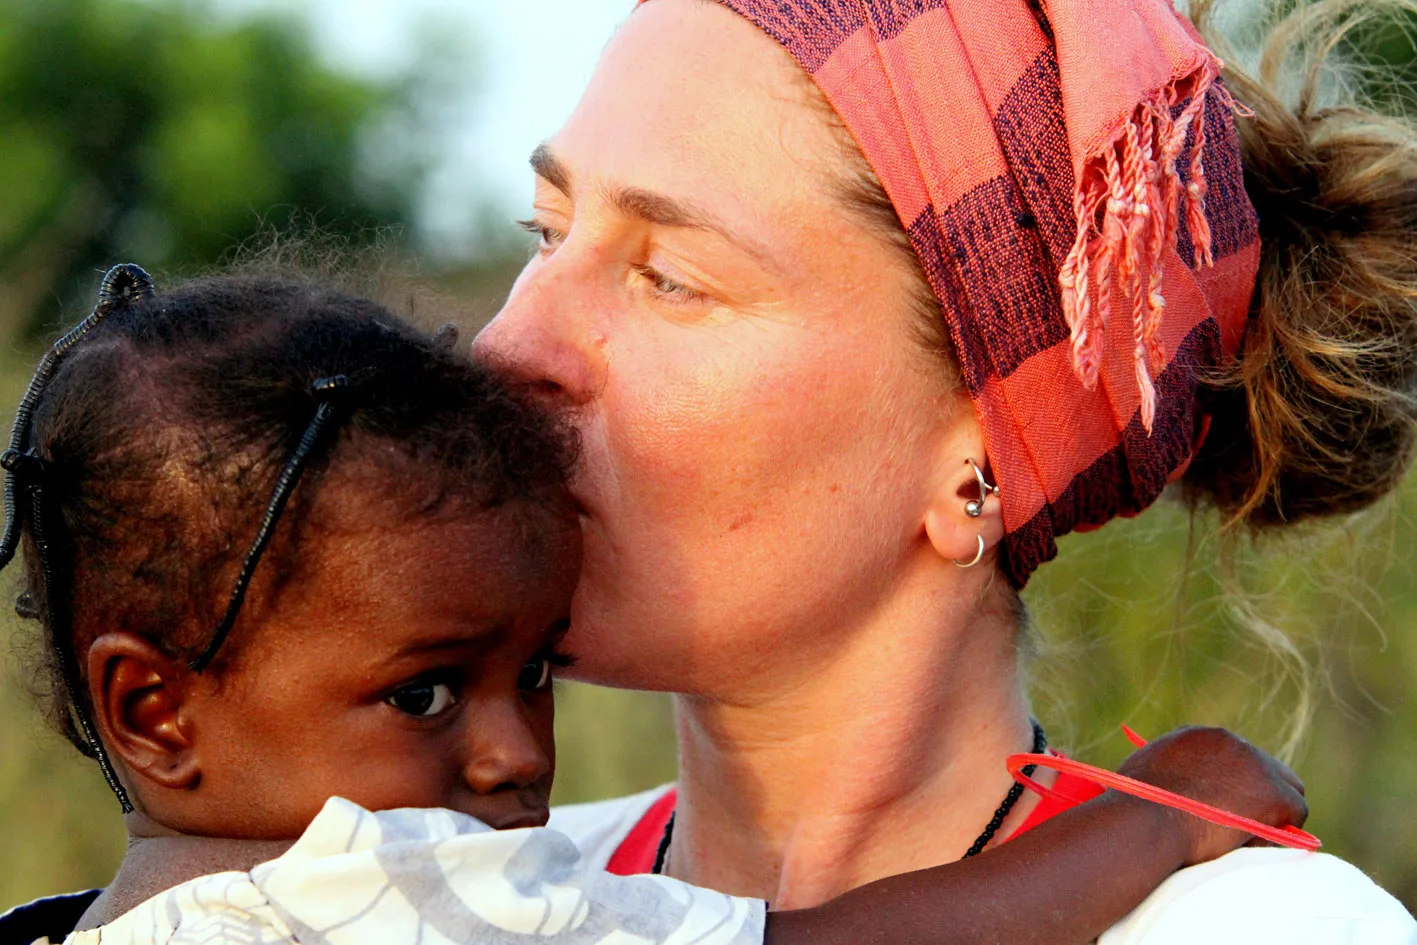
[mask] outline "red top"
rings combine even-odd
[[[629,832],[610,858],[606,868],[608,872],[618,875],[646,874],[652,871],[667,824],[677,805],[677,790],[672,788],[653,803]],[[1025,821],[1008,839],[1016,837],[1056,815],[1103,793],[1103,788],[1081,777],[1061,773],[1053,789],[1068,800],[1051,797],[1043,797]]]

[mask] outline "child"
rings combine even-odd
[[[52,664],[54,718],[79,749],[97,759],[126,812],[131,846],[116,878],[78,922],[24,930],[22,941],[120,942],[710,942],[1087,942],[1178,867],[1223,854],[1245,838],[1130,798],[1103,796],[978,859],[873,883],[818,909],[765,915],[764,906],[657,877],[616,877],[579,867],[575,847],[545,824],[554,762],[551,683],[579,566],[579,526],[563,484],[572,456],[560,429],[481,367],[452,352],[452,334],[426,339],[372,303],[300,283],[233,277],[191,283],[159,297],[141,269],[122,265],[107,275],[96,311],[47,354],[21,406],[6,454],[8,519],[0,565],[24,542],[27,581],[17,609],[42,622]],[[1128,762],[1131,773],[1276,824],[1303,821],[1304,807],[1291,773],[1235,738],[1214,732],[1189,732],[1157,742]],[[1224,784],[1207,783],[1194,772],[1199,760],[1225,770]]]

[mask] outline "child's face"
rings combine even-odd
[[[227,837],[290,838],[298,835],[332,794],[369,808],[444,807],[470,814],[498,828],[544,824],[554,769],[552,670],[578,573],[580,549],[577,523],[515,505],[488,512],[406,520],[390,526],[327,531],[319,539],[320,552],[253,614],[260,626],[239,644],[222,673],[194,678],[186,705],[200,747],[201,779],[177,830]]]

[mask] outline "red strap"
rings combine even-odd
[[[1014,779],[1046,798],[1053,792],[1023,773],[1022,769],[1030,764],[1037,764],[1056,769],[1062,778],[1072,774],[1093,781],[1099,786],[1122,791],[1168,807],[1184,811],[1216,824],[1241,830],[1284,847],[1315,851],[1323,845],[1317,837],[1293,825],[1276,828],[1130,778],[1051,753],[1049,756],[1024,754],[1010,756],[1005,763]],[[1145,747],[1149,742],[1124,723],[1121,727],[1129,741],[1139,748]]]
[[[639,821],[634,825],[608,861],[606,869],[610,874],[625,876],[652,872],[664,832],[677,804],[677,789],[671,788],[648,808]]]
[[[1010,772],[1016,780],[1046,798],[1053,792],[1023,773],[1021,769],[1030,764],[1043,766],[1091,780],[1108,788],[1126,793],[1169,807],[1189,813],[1215,824],[1243,831],[1283,847],[1313,851],[1323,846],[1319,838],[1292,825],[1275,827],[1109,771],[1064,758],[1030,753],[1009,756],[1007,762]]]
[[[1042,796],[1037,804],[1025,820],[1007,839],[1013,839],[1034,828],[1060,813],[1086,802],[1104,793],[1104,788],[1086,779],[1067,773],[1060,773],[1053,788],[1053,793]],[[1051,753],[1060,757],[1064,757],[1056,753]]]

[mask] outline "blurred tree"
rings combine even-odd
[[[314,219],[327,231],[358,237],[373,227],[408,224],[421,170],[414,159],[376,164],[361,159],[369,131],[380,126],[409,129],[419,112],[412,99],[417,83],[400,79],[379,83],[338,73],[317,61],[298,23],[270,18],[233,24],[216,23],[190,4],[125,0],[5,0],[0,12],[0,338],[49,324],[91,293],[96,271],[123,257],[156,268],[190,269],[209,263],[259,228],[265,216],[280,225],[291,213]]]

